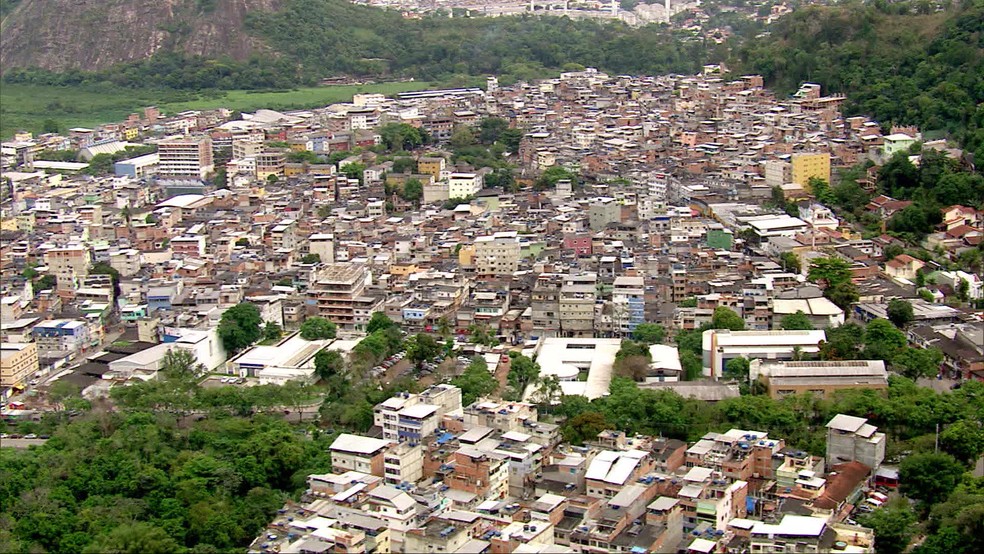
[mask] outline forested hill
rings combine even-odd
[[[821,83],[827,92],[847,94],[849,113],[867,114],[884,123],[914,124],[925,130],[948,131],[973,152],[984,147],[984,32],[984,0],[967,0],[945,11],[936,11],[933,2],[869,3],[851,3],[828,7],[812,6],[794,12],[771,27],[769,35],[748,41],[736,50],[733,60],[742,71],[759,73],[781,92],[791,92],[803,81]]]

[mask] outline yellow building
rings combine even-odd
[[[423,157],[418,160],[418,173],[423,174],[428,174],[433,176],[434,180],[440,180],[442,171],[444,171],[446,167],[446,160],[442,157]]]
[[[829,185],[831,179],[830,158],[830,153],[800,153],[792,155],[791,162],[791,181],[800,185],[809,192],[812,192],[808,184],[809,180],[814,177],[825,180]]]
[[[3,387],[24,386],[33,374],[39,370],[39,358],[36,343],[1,343],[0,348],[0,383]]]
[[[408,263],[394,263],[389,268],[389,272],[395,276],[405,277],[417,272],[419,269],[416,264]]]

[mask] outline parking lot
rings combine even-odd
[[[216,375],[211,375],[201,383],[201,386],[209,388],[234,385],[232,386],[251,386],[255,383],[251,383],[249,379],[245,379],[240,377]]]

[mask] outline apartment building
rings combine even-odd
[[[388,399],[374,407],[374,424],[382,428],[384,439],[396,442],[408,442],[412,444],[419,444],[438,429],[445,415],[461,415],[461,390],[455,386],[443,384],[433,386],[418,394],[404,393]]]
[[[87,275],[92,262],[90,250],[86,247],[78,245],[59,248],[55,248],[45,251],[43,258],[45,264],[48,268],[48,272],[57,278],[57,290],[73,290],[76,284],[76,280],[80,280]]]
[[[465,198],[476,195],[482,188],[482,177],[474,173],[452,173],[448,180],[448,192],[449,198]]]
[[[792,155],[790,162],[791,166],[790,174],[791,178],[791,182],[799,184],[806,190],[810,192],[808,183],[811,178],[819,178],[830,184],[831,172],[830,165],[831,158],[829,153],[797,153]]]
[[[508,473],[508,465],[503,455],[466,446],[462,446],[453,455],[453,469],[445,478],[445,482],[451,489],[473,494],[482,499],[502,499],[506,497],[509,488]]]
[[[42,321],[33,328],[32,333],[36,343],[39,355],[51,357],[73,355],[87,348],[91,343],[90,329],[86,322],[77,320],[58,319]]]
[[[380,310],[384,299],[369,294],[366,288],[371,280],[371,275],[367,266],[359,263],[346,262],[326,264],[317,268],[306,293],[308,301],[316,307],[319,316],[327,318],[343,329],[362,329],[368,322],[368,314]]]
[[[563,281],[563,274],[543,273],[538,276],[533,288],[531,296],[532,323],[534,332],[538,337],[556,337],[560,331],[560,291]]]
[[[335,243],[334,235],[329,233],[314,233],[308,239],[308,249],[311,254],[318,254],[322,263],[333,263],[335,259],[334,249]]]
[[[476,275],[510,275],[518,270],[521,250],[518,233],[514,231],[497,232],[490,236],[476,237],[474,244],[474,261]]]
[[[754,478],[770,479],[773,474],[772,457],[780,452],[785,446],[784,441],[771,439],[763,432],[732,429],[725,433],[708,433],[686,451],[685,462],[688,467],[704,467],[717,472],[724,477],[736,480],[746,480]]]
[[[162,141],[158,144],[158,176],[162,179],[205,179],[214,169],[211,137],[206,136],[188,136],[190,137],[173,138]]]
[[[340,434],[332,443],[329,449],[331,453],[332,471],[336,473],[342,473],[348,471],[356,471],[373,475],[379,477],[384,477],[384,455],[392,441],[348,434]]]
[[[29,342],[16,343],[2,342],[0,346],[0,387],[5,389],[25,386],[33,374],[39,370],[39,361],[37,344]]]
[[[630,335],[638,325],[645,322],[644,278],[632,276],[619,276],[614,279],[612,295],[612,310],[613,324],[622,335]]]
[[[293,251],[297,246],[298,241],[296,232],[297,226],[296,222],[289,220],[284,220],[273,226],[270,230],[271,246],[275,249],[280,250],[280,249]]]
[[[560,325],[563,336],[568,337],[589,337],[594,336],[595,319],[595,307],[597,295],[597,274],[583,274],[566,276],[561,287],[559,302],[560,314]]]
[[[267,180],[272,176],[283,177],[285,173],[286,160],[288,149],[278,148],[265,148],[254,156],[256,167],[256,178],[263,181]]]

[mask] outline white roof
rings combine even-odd
[[[717,544],[715,541],[699,538],[697,538],[688,546],[688,550],[691,551],[707,553],[713,552]]]
[[[190,206],[206,197],[202,195],[194,194],[187,194],[185,195],[178,195],[157,204],[157,207],[169,207],[182,208]]]
[[[860,429],[867,423],[867,419],[842,414],[838,414],[827,423],[826,427],[832,429],[849,432],[856,432]]]
[[[437,406],[430,404],[417,404],[400,410],[399,415],[414,418],[424,418],[430,416],[438,410]]]
[[[823,531],[826,525],[826,520],[822,518],[811,517],[807,516],[785,515],[778,525],[772,524],[758,523],[753,527],[751,531],[753,535],[774,535],[808,537],[818,537]]]
[[[372,454],[388,446],[391,441],[349,434],[340,434],[330,446],[330,450],[344,452],[360,454]]]

